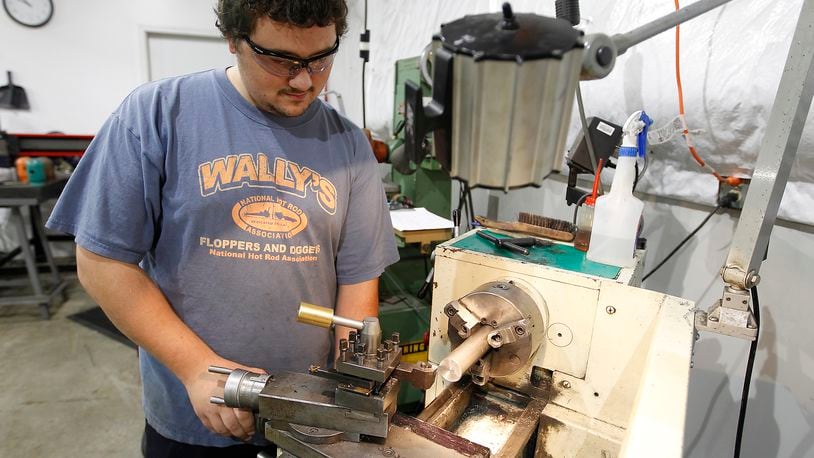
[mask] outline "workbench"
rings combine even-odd
[[[45,201],[59,197],[67,182],[68,178],[61,178],[42,184],[27,184],[18,182],[4,183],[0,184],[0,207],[11,208],[11,223],[14,227],[19,244],[19,248],[0,260],[0,266],[7,262],[19,252],[23,255],[32,294],[12,296],[0,295],[0,306],[12,304],[24,304],[39,305],[43,319],[48,319],[50,315],[49,307],[55,299],[61,303],[64,299],[64,291],[66,284],[61,278],[47,239],[40,206]],[[34,246],[41,249],[50,272],[50,285],[46,286],[40,280]],[[22,212],[23,207],[29,207],[32,238],[27,235],[26,221]],[[0,286],[14,286],[15,282],[4,278]]]

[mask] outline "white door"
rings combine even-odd
[[[150,30],[145,30],[146,54],[146,77],[148,81],[152,81],[168,77],[215,68],[224,68],[234,64],[234,56],[229,52],[227,42],[221,36],[186,32],[181,32]]]

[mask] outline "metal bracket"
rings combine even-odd
[[[433,366],[431,363],[425,362],[412,363],[401,361],[394,371],[393,376],[412,385],[418,389],[425,390],[429,389],[435,381],[437,366]]]
[[[449,319],[449,323],[458,331],[458,335],[463,339],[469,338],[472,329],[482,321],[473,314],[462,304],[457,301],[453,301],[445,305],[444,312]]]
[[[530,325],[529,320],[524,319],[504,324],[488,334],[487,341],[490,346],[496,349],[515,342],[522,339],[528,339],[527,327]]]
[[[471,373],[473,384],[480,386],[485,386],[488,382],[491,376],[491,355],[487,355],[486,357],[479,359],[469,370],[470,375]]]
[[[707,312],[697,311],[695,317],[696,329],[744,339],[752,341],[757,338],[758,325],[751,309],[751,298],[748,290],[741,290],[727,286],[724,290],[723,297],[710,307]]]

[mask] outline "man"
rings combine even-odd
[[[146,456],[214,456],[256,455],[257,449],[240,441],[258,442],[252,413],[211,404],[208,397],[221,391],[222,377],[207,373],[208,366],[241,367],[261,371],[305,371],[310,363],[326,361],[331,342],[325,330],[294,322],[299,301],[335,306],[338,314],[360,319],[377,314],[378,275],[398,258],[375,160],[362,131],[317,98],[330,74],[332,60],[346,27],[347,7],[344,0],[220,0],[217,7],[218,23],[238,66],[158,81],[135,89],[105,123],[74,173],[47,226],[76,235],[78,275],[83,286],[121,331],[138,344],[144,392]]]

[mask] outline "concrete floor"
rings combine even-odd
[[[80,457],[140,457],[140,442],[144,424],[137,354],[134,349],[68,319],[69,315],[95,306],[74,278],[69,282],[67,302],[51,309],[51,320],[43,321],[36,306],[0,306],[0,361],[6,373],[0,379],[0,457],[34,457],[57,456]]]

